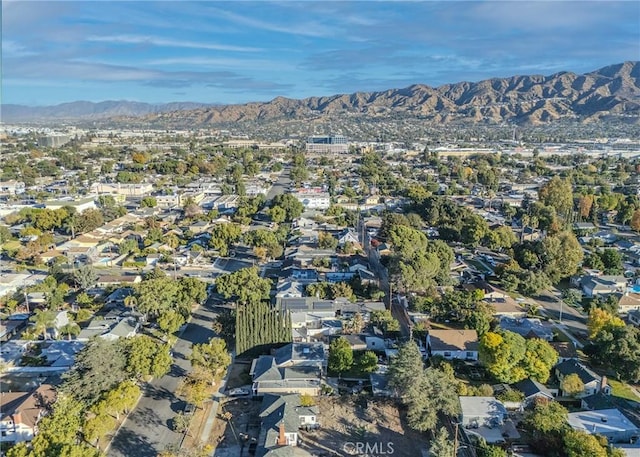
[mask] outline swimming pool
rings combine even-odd
[[[640,293],[640,284],[637,284],[630,287],[630,288],[633,293]]]

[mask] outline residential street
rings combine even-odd
[[[107,455],[111,457],[155,457],[171,443],[179,443],[182,435],[171,431],[171,421],[176,414],[184,409],[185,403],[176,397],[175,392],[180,380],[190,369],[190,363],[187,358],[191,351],[192,344],[207,342],[214,334],[211,325],[217,314],[213,310],[208,301],[194,313],[191,321],[174,346],[174,363],[170,372],[162,378],[155,380],[148,385],[143,396],[138,405],[118,432],[112,443]]]
[[[554,289],[551,291],[543,291],[535,300],[538,305],[544,308],[546,315],[553,320],[562,323],[566,327],[577,337],[583,339],[582,335],[588,331],[586,325],[587,317],[576,309],[561,301],[560,296],[560,290]],[[559,315],[562,310],[562,316]]]

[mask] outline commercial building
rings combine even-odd
[[[306,151],[310,153],[335,154],[343,154],[348,152],[348,141],[346,137],[339,135],[334,136],[312,136],[308,137],[306,145]]]

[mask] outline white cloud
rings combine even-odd
[[[87,41],[96,42],[116,43],[127,44],[144,44],[162,47],[173,47],[224,51],[243,52],[257,52],[262,50],[260,48],[239,46],[227,45],[212,43],[181,40],[170,39],[150,36],[132,35],[113,35],[109,36],[91,36],[87,37]]]

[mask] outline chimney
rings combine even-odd
[[[602,392],[603,392],[606,387],[608,386],[607,377],[603,375],[601,378],[599,391]]]
[[[278,438],[277,445],[282,446],[283,446],[287,445],[287,441],[285,433],[284,423],[282,422],[281,421],[279,428],[279,433]]]

